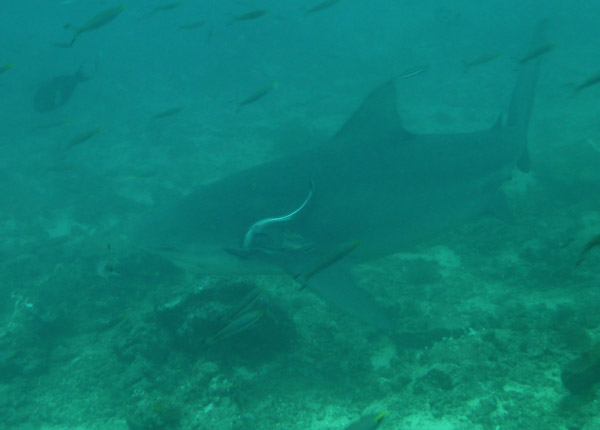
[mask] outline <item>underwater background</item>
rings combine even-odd
[[[4,0],[0,6],[0,429],[271,429],[475,429],[600,429],[598,390],[600,382],[600,293],[598,282],[600,215],[600,84],[600,3],[589,1],[339,0],[130,2]],[[335,310],[282,273],[212,273],[182,269],[163,257],[140,250],[128,235],[132,225],[154,210],[173,204],[197,187],[249,167],[327,142],[375,86],[394,77],[398,93],[398,107],[404,126],[414,133],[443,133],[488,129],[506,109],[518,67],[530,54],[543,60],[528,137],[533,170],[517,174],[506,186],[511,214],[509,221],[484,215],[392,255],[354,267],[353,277],[393,316],[395,330],[383,332]],[[527,52],[532,31],[541,19],[549,19],[549,44]],[[240,302],[252,310],[240,318]]]

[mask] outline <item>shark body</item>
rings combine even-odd
[[[200,187],[153,221],[146,233],[154,240],[195,256],[195,264],[209,266],[228,259],[226,249],[243,248],[243,260],[262,260],[296,274],[314,266],[323,256],[345,243],[360,241],[360,245],[343,261],[311,277],[308,288],[344,311],[374,326],[384,329],[392,328],[392,322],[375,300],[355,285],[348,269],[353,263],[391,254],[485,212],[498,197],[500,188],[515,169],[528,170],[527,131],[539,69],[539,58],[521,65],[505,123],[501,120],[489,129],[473,133],[418,135],[408,132],[402,125],[398,115],[395,84],[391,80],[372,91],[346,123],[328,142],[304,152],[264,163]],[[261,220],[292,212],[304,201],[305,206],[288,222],[274,223],[252,239],[256,247],[249,250],[242,243],[252,226]],[[537,46],[543,42],[544,25],[540,24],[531,46]],[[305,200],[309,184],[313,184],[311,201]],[[239,254],[228,258],[240,259]]]

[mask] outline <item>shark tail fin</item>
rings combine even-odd
[[[523,143],[523,151],[517,165],[522,171],[529,171],[530,165],[529,156],[527,148],[527,132],[534,101],[535,91],[539,73],[541,56],[520,65],[519,75],[511,97],[506,125],[508,127],[514,127]],[[533,48],[541,46],[546,43],[546,36],[548,23],[547,20],[542,20],[537,26],[532,39],[531,46]]]

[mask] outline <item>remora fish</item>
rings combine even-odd
[[[234,269],[248,271],[258,269],[252,262],[258,260],[293,274],[309,271],[327,253],[360,237],[361,243],[341,264],[334,264],[310,279],[307,287],[329,303],[362,321],[382,329],[391,329],[393,325],[389,317],[369,294],[357,286],[348,268],[352,264],[392,254],[488,212],[499,201],[501,187],[516,167],[528,171],[527,131],[533,105],[541,56],[518,66],[520,70],[510,101],[506,123],[499,121],[489,129],[468,133],[418,135],[405,130],[398,116],[395,84],[390,80],[371,92],[352,116],[329,141],[301,152],[263,163],[199,187],[175,204],[136,226],[131,238],[148,251],[169,245],[171,261],[194,261],[194,270],[232,273]],[[290,221],[271,226],[282,231],[280,236],[269,232],[266,245],[274,252],[257,254],[255,259],[239,259],[223,250],[240,243],[253,223],[279,213],[289,213],[306,194],[306,186],[311,180],[315,186],[311,204]],[[314,246],[300,255],[283,242],[291,233]],[[536,31],[532,46],[544,44],[545,24]]]
[[[312,197],[313,193],[313,186],[311,181],[309,187],[309,193],[301,205],[289,214],[283,216],[266,218],[256,222],[249,228],[248,232],[244,235],[243,246],[246,250],[250,250],[254,245],[254,239],[262,230],[271,225],[277,223],[287,222],[291,220],[304,209]]]
[[[106,25],[112,21],[119,16],[124,9],[124,5],[119,5],[104,10],[93,17],[80,27],[75,27],[75,32],[73,38],[68,46],[73,46],[78,37],[83,33],[97,29]],[[65,28],[71,27],[70,25],[66,25]]]
[[[82,82],[87,80],[80,68],[74,75],[63,75],[54,77],[43,83],[39,86],[34,95],[34,109],[38,112],[48,112],[56,109],[62,106],[69,100],[77,86]]]

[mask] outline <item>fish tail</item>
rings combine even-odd
[[[523,145],[523,151],[517,165],[523,171],[529,171],[529,158],[527,148],[527,132],[534,101],[536,86],[539,74],[540,62],[541,57],[538,57],[520,65],[520,69],[516,84],[513,90],[510,102],[506,126],[515,128]],[[545,43],[548,23],[547,20],[543,20],[538,25],[536,29],[530,46],[534,47],[539,46]]]
[[[76,73],[75,72],[75,77],[80,81],[84,81],[88,79],[83,72],[83,65],[80,65]]]
[[[461,62],[463,66],[463,73],[467,74],[469,71],[471,66],[470,65],[468,61],[462,60],[461,61]]]
[[[388,411],[384,411],[380,413],[375,417],[375,421],[377,422],[380,422],[388,413]]]
[[[301,272],[294,275],[293,274],[293,279],[300,284],[300,291],[304,290],[307,286],[307,281],[306,276],[304,272]]]

